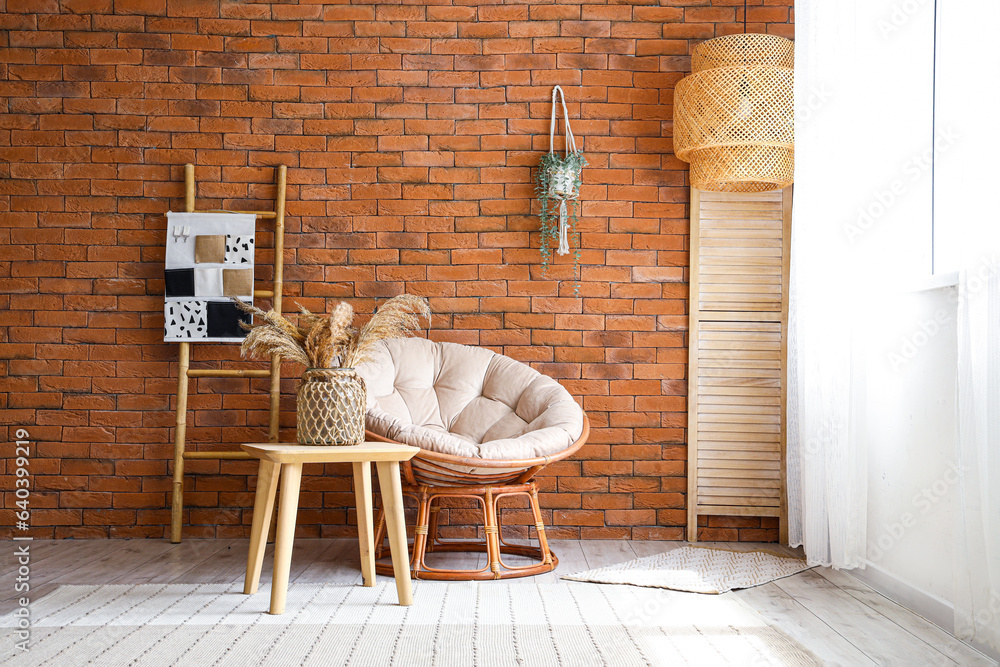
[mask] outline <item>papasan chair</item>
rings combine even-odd
[[[482,348],[409,337],[383,341],[372,360],[356,368],[367,384],[366,439],[375,441],[396,442],[420,447],[421,451],[401,468],[403,493],[417,500],[417,513],[410,563],[413,578],[448,580],[495,579],[527,576],[552,571],[559,561],[547,543],[534,475],[551,463],[573,455],[586,441],[590,430],[585,413],[563,386],[524,364]],[[486,541],[440,541],[437,531],[441,498],[473,498],[482,512]],[[511,543],[503,540],[498,502],[502,497],[527,495],[536,528],[538,547]],[[426,552],[486,552],[489,563],[480,570],[432,568],[425,561]],[[380,510],[376,520],[376,557],[381,557],[385,518]],[[506,564],[503,554],[525,556],[537,562],[525,565]],[[391,574],[391,566],[378,564],[379,573]]]

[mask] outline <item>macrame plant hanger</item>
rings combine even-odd
[[[568,233],[569,226],[567,200],[576,199],[578,195],[577,183],[578,171],[565,164],[552,173],[549,196],[560,200],[559,211],[559,229],[557,254],[566,255],[570,253]],[[557,122],[557,96],[561,103],[564,119],[565,143],[565,158],[569,157],[571,153],[576,154],[578,151],[570,124],[568,111],[565,99],[565,95],[560,86],[556,85],[553,90],[552,99],[552,111],[550,125],[550,155],[555,153],[554,139]]]

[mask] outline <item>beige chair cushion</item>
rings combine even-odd
[[[494,460],[519,460],[553,455],[565,450],[580,437],[583,429],[583,412],[567,390],[554,380],[519,362],[486,349],[449,343],[438,343],[419,338],[402,338],[381,342],[374,361],[358,366],[357,371],[366,381],[368,393],[367,429],[385,437],[432,451],[464,457]]]

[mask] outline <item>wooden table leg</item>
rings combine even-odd
[[[281,490],[278,508],[278,517],[277,532],[274,550],[274,564],[271,596],[270,613],[276,615],[284,612],[290,568],[302,469],[302,463],[288,463],[282,465]]]
[[[371,470],[369,462],[354,462],[353,465],[358,527],[358,532],[362,573],[365,586],[374,586],[375,581],[374,572],[374,548]]]
[[[269,527],[267,529],[267,543],[273,543],[276,537],[276,530],[278,513],[275,509],[278,494],[276,492],[272,498],[274,502],[272,504],[271,519]]]
[[[244,589],[244,594],[251,594],[257,591],[266,544],[266,531],[270,524],[280,470],[279,465],[261,458],[259,466],[248,557]]]
[[[398,598],[400,605],[412,605],[412,596],[407,543],[399,469],[399,463],[395,461],[381,461],[376,463],[384,508]]]

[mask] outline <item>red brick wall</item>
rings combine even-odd
[[[662,0],[661,4],[382,5],[178,0],[8,0],[0,19],[0,278],[0,364],[5,374],[0,399],[9,441],[20,426],[31,434],[32,533],[41,537],[164,536],[168,512],[177,348],[162,342],[164,211],[182,209],[182,164],[196,162],[201,206],[269,206],[275,164],[288,164],[287,310],[296,302],[320,312],[342,297],[369,314],[379,299],[405,291],[429,297],[435,313],[432,338],[492,347],[559,379],[581,401],[593,424],[591,441],[574,459],[550,466],[540,478],[545,516],[556,537],[680,539],[684,536],[687,216],[686,166],[671,154],[672,88],[689,68],[689,49],[700,40],[742,30],[741,0]],[[564,85],[589,165],[582,190],[582,299],[572,295],[570,266],[561,262],[548,279],[541,276],[531,173],[546,143],[551,85]],[[247,462],[189,462],[185,536],[246,535],[255,467]],[[266,436],[266,389],[255,380],[195,380],[188,439],[204,445],[259,440]],[[300,532],[309,535],[350,534],[350,482],[340,469],[316,470],[304,480]],[[791,0],[750,0],[749,29],[792,36]],[[704,539],[774,539],[776,527],[769,521],[720,519],[702,529]],[[198,346],[194,366],[233,362],[236,346]],[[283,436],[293,438],[295,381],[284,381]],[[4,507],[14,507],[13,444],[5,446]],[[453,510],[448,535],[462,534],[466,513]]]

